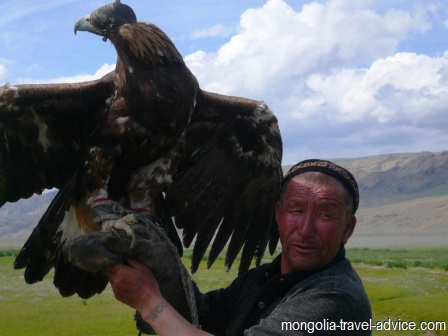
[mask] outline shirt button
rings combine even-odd
[[[264,309],[265,307],[265,303],[262,301],[261,300],[258,304],[259,309]]]

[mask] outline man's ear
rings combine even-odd
[[[345,245],[348,241],[351,236],[352,235],[355,228],[356,227],[357,219],[355,215],[352,215],[350,219],[347,222],[347,224],[344,232],[342,238],[342,243]]]
[[[275,211],[276,221],[278,225],[280,222],[281,206],[282,206],[281,201],[277,201],[275,208]]]

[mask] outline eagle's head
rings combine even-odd
[[[89,15],[77,21],[74,28],[75,35],[79,31],[87,31],[102,36],[104,41],[108,39],[113,28],[130,23],[135,23],[137,20],[135,13],[129,5],[121,4],[120,0],[116,0],[114,3],[100,7]]]

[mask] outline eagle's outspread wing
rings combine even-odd
[[[229,241],[225,263],[229,269],[244,244],[239,271],[241,273],[248,269],[254,255],[258,264],[270,239],[271,254],[275,249],[278,239],[277,227],[273,215],[282,176],[281,164],[282,152],[282,142],[276,118],[265,103],[243,98],[226,96],[202,91],[198,98],[197,105],[187,132],[187,151],[172,184],[167,188],[166,197],[175,219],[177,226],[183,229],[184,243],[188,247],[195,237],[192,265],[192,270],[196,271],[201,259],[214,237],[208,260],[208,267],[212,264]]]
[[[34,192],[39,194],[46,188],[61,188],[69,175],[73,172],[79,148],[83,139],[91,129],[88,127],[95,127],[94,120],[104,113],[113,95],[112,84],[112,75],[109,74],[99,80],[77,84],[4,85],[0,90],[0,207],[6,202],[14,202],[22,198],[29,198]]]
[[[147,208],[154,212],[175,244],[181,249],[181,244],[172,220],[183,230],[184,245],[188,246],[195,240],[192,270],[196,271],[203,254],[213,240],[208,265],[212,264],[229,241],[226,264],[229,268],[242,248],[240,271],[247,270],[254,255],[259,263],[269,239],[271,250],[277,245],[278,233],[273,219],[274,207],[280,186],[282,145],[276,118],[264,103],[243,98],[229,97],[202,91],[171,40],[162,30],[150,23],[138,22],[132,9],[116,0],[113,4],[102,7],[76,23],[75,31],[88,31],[111,41],[117,52],[116,70],[100,80],[75,84],[5,86],[0,91],[0,205],[41,192],[45,188],[59,187],[59,192],[15,260],[15,268],[25,268],[25,279],[29,284],[41,280],[51,268],[55,268],[54,284],[63,296],[77,294],[85,298],[102,291],[108,282],[104,273],[89,273],[75,267],[67,258],[66,248],[73,239],[82,234],[102,228],[93,221],[89,205],[97,198],[113,198],[128,208]]]

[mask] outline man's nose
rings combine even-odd
[[[314,236],[315,232],[315,222],[316,222],[314,214],[311,212],[307,212],[301,219],[299,223],[297,231],[298,231],[298,235],[302,237],[309,237]]]

